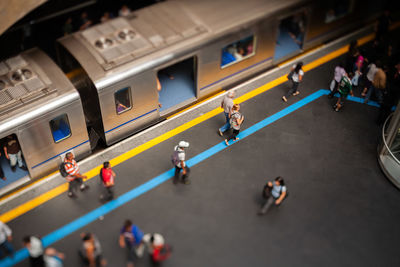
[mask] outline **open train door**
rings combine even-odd
[[[160,111],[160,116],[170,113],[195,101],[197,92],[196,83],[197,62],[196,57],[191,57],[159,70],[157,74]]]
[[[278,32],[275,49],[274,60],[278,60],[291,55],[299,52],[303,47],[304,36],[306,31],[306,12],[303,10],[281,18],[278,28]]]

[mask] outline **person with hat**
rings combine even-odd
[[[172,161],[175,167],[174,181],[173,179],[174,184],[178,183],[180,174],[181,170],[182,172],[182,182],[185,184],[190,184],[188,177],[190,170],[186,163],[185,162],[185,148],[189,148],[189,143],[185,141],[180,141],[178,145],[174,147],[174,152],[172,156]]]

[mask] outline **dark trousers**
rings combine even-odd
[[[174,179],[174,183],[177,183],[179,180],[180,173],[182,169],[183,168],[181,168],[177,166],[175,166],[175,172]],[[185,181],[188,177],[190,172],[190,168],[186,165],[185,170],[186,168],[186,174],[182,175],[182,180]]]
[[[45,267],[45,263],[43,257],[43,255],[36,257],[35,258],[30,256],[29,258],[30,266],[33,267]]]
[[[4,179],[5,177],[4,173],[1,166],[0,167],[0,179]]]
[[[264,204],[263,204],[261,209],[260,212],[262,214],[268,213],[267,212],[271,206],[272,205],[275,203],[276,199],[274,197],[270,196],[269,196],[266,200]]]
[[[0,258],[2,258],[4,252],[7,254],[5,255],[9,255],[14,253],[14,249],[11,243],[7,240],[6,240],[1,244],[0,245]]]
[[[239,135],[240,129],[239,130],[233,129],[232,133],[228,139],[227,138],[228,141],[232,139],[235,140],[236,140],[238,133]]]
[[[293,83],[291,89],[286,93],[285,97],[287,98],[297,91],[297,89],[299,85],[299,83],[297,82],[291,82]]]
[[[68,192],[74,193],[73,191],[77,190],[76,189],[76,187],[80,186],[84,183],[83,182],[82,178],[75,178],[74,180],[69,182]]]
[[[112,200],[114,197],[114,193],[113,186],[107,186],[109,187],[105,187],[105,199],[108,200]]]

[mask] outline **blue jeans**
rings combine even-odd
[[[383,90],[381,89],[375,88],[372,84],[369,88],[365,98],[365,102],[368,102],[373,92],[377,98],[379,104],[382,104],[383,102]]]
[[[3,256],[3,252],[5,252],[9,255],[14,253],[14,249],[11,243],[7,240],[6,240],[1,244],[0,245],[0,258],[4,257]]]
[[[226,122],[219,130],[222,132],[224,132],[230,129],[231,127],[230,122],[229,113],[226,113],[224,112],[226,120]]]
[[[20,151],[15,154],[7,154],[9,155],[10,163],[11,167],[17,166],[16,165],[18,161],[18,166],[20,167],[24,166],[21,154],[21,151]]]

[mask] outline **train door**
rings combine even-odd
[[[24,177],[29,175],[24,158],[23,154],[16,135],[12,134],[0,140],[1,149],[0,164],[0,175],[2,180],[0,180],[0,188],[12,183]]]
[[[302,49],[303,47],[304,36],[306,31],[306,14],[304,10],[282,18],[279,23],[278,34],[276,41],[274,60],[280,59],[295,53]]]
[[[192,57],[174,64],[158,71],[157,76],[157,84],[159,96],[159,103],[161,115],[171,112],[196,100],[196,94],[197,90],[196,85],[196,71],[197,62],[196,57]]]

